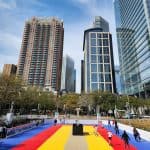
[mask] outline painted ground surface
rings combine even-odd
[[[108,144],[107,132],[110,130],[114,133],[114,129],[115,128],[106,126],[104,127],[98,127],[96,132],[95,128],[91,125],[84,125],[84,135],[82,136],[73,136],[72,133],[72,125],[59,125],[53,126],[52,123],[48,123],[50,124],[43,125],[31,130],[18,135],[1,141],[0,146],[0,150],[125,150],[125,147],[123,142],[120,137],[114,134],[112,140],[111,145]],[[130,147],[129,145],[130,150],[149,150],[150,148],[150,142],[142,140],[141,142],[136,142],[133,137],[133,136],[129,134],[131,140],[130,141]],[[122,133],[121,129],[120,131],[120,135]]]

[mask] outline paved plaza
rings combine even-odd
[[[74,120],[68,120],[65,124],[61,124],[53,125],[53,121],[47,122],[44,124],[27,131],[0,141],[0,150],[125,150],[125,147],[123,142],[121,139],[121,135],[124,129],[119,128],[120,132],[120,135],[115,135],[115,131],[113,126],[109,127],[108,128],[107,124],[103,124],[103,126],[98,126],[97,129],[95,128],[96,120],[91,120],[93,121],[85,120],[80,122],[85,125],[83,125],[83,132],[84,134],[80,136],[76,135],[77,136],[72,135],[72,123],[74,123]],[[149,150],[150,148],[150,141],[143,139],[139,142],[136,141],[131,133],[127,131],[129,136],[130,136],[130,142],[129,149],[132,150]],[[111,145],[108,142],[107,134],[110,130],[113,134]]]

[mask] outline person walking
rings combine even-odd
[[[124,129],[123,135],[122,133],[122,138],[124,142],[125,146],[125,150],[126,148],[130,149],[129,144],[130,137],[128,135]]]
[[[111,127],[111,123],[109,119],[108,120],[108,127]]]
[[[6,138],[7,134],[7,130],[6,126],[3,126],[2,129],[2,138]]]
[[[117,124],[117,120],[114,120],[114,126],[115,126],[119,125]]]
[[[57,123],[57,119],[55,117],[54,121],[54,125],[58,124]]]
[[[4,127],[0,126],[0,138],[2,138],[3,128]]]
[[[119,135],[119,128],[117,124],[115,127],[115,131],[116,135]]]
[[[141,140],[141,139],[140,135],[138,131],[134,126],[133,131],[133,133],[134,137],[137,142]]]

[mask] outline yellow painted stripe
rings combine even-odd
[[[95,129],[91,126],[85,126],[84,128],[84,132],[87,133],[86,140],[88,144],[88,150],[113,150],[113,149],[103,137],[96,133]]]
[[[38,149],[39,150],[64,150],[65,145],[68,139],[70,134],[71,134],[71,128],[72,130],[71,126],[62,126],[56,133],[45,141]]]

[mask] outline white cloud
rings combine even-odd
[[[101,8],[102,11],[103,7],[100,8],[100,0],[72,0],[72,1],[74,4],[75,5],[79,7],[80,8],[84,9],[85,11],[85,13],[87,13],[91,16],[92,16],[99,13]]]
[[[0,0],[0,8],[3,9],[11,9],[16,8],[16,1],[14,0],[9,0],[9,2],[6,2],[6,0]]]
[[[20,48],[21,42],[21,38],[9,33],[7,33],[0,31],[0,42],[1,48],[4,48],[4,50],[8,50],[9,55],[13,55],[18,52],[18,51]],[[0,52],[3,53],[7,53],[7,51],[5,52]]]
[[[9,33],[0,32],[0,43],[1,47],[0,52],[0,72],[2,72],[3,66],[5,64],[17,64],[18,61],[19,51],[21,43],[21,38],[18,37]]]

